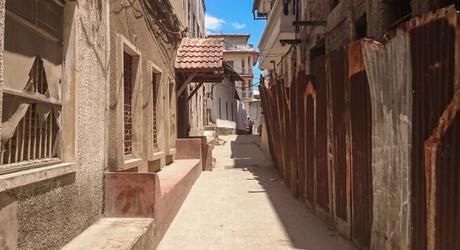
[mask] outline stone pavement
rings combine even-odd
[[[215,147],[213,154],[216,159],[216,167],[213,172],[204,172],[195,184],[174,221],[159,246],[159,250],[214,249],[295,249],[324,250],[340,250],[355,249],[353,245],[333,231],[328,230],[328,226],[308,211],[302,204],[293,198],[270,161],[258,147],[259,136],[226,136],[220,138],[226,141],[224,145]]]

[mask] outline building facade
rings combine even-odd
[[[207,37],[223,39],[224,43],[224,61],[231,67],[241,76],[242,80],[234,82],[232,87],[232,83],[229,82],[215,83],[211,85],[212,97],[211,119],[214,123],[219,118],[219,123],[226,124],[233,126],[237,131],[242,132],[246,130],[246,120],[249,114],[249,106],[253,99],[254,79],[254,74],[253,67],[257,63],[259,54],[248,41],[251,35],[247,34],[221,34],[219,35],[209,35]],[[227,116],[227,106],[231,115]],[[236,94],[233,92],[236,88]],[[219,99],[221,100],[219,107]],[[224,115],[222,112],[224,109]]]
[[[177,135],[177,108],[175,62],[176,52],[182,38],[188,36],[200,36],[204,28],[204,15],[205,7],[203,1],[136,1],[129,5],[126,1],[87,0],[73,1],[51,1],[1,0],[0,5],[0,80],[1,115],[0,216],[0,249],[59,249],[101,218],[104,213],[104,173],[109,172],[155,172],[174,161]]]

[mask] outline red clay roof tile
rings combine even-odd
[[[175,66],[177,70],[202,70],[206,71],[221,70],[223,67],[223,59],[224,43],[223,39],[213,38],[184,38],[182,41],[177,54]]]

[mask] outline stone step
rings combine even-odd
[[[103,218],[91,226],[61,249],[68,250],[100,250],[104,249],[121,250],[142,250],[152,248],[154,244],[153,237],[154,224],[153,219],[149,218]]]

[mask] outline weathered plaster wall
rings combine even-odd
[[[106,165],[105,150],[105,115],[106,99],[105,95],[107,66],[106,62],[108,43],[106,34],[107,30],[107,13],[108,1],[81,1],[77,4],[69,2],[66,6],[66,28],[70,36],[66,50],[66,63],[73,68],[74,75],[65,77],[67,82],[63,84],[72,84],[76,89],[74,96],[64,96],[64,105],[75,105],[75,123],[64,128],[70,130],[75,129],[77,141],[65,141],[65,148],[75,148],[73,157],[77,165],[76,173],[11,190],[0,194],[0,218],[1,224],[0,235],[6,224],[9,235],[0,242],[0,248],[5,249],[57,249],[64,245],[101,217],[102,209],[102,185],[103,171]],[[3,21],[4,1],[0,1],[0,14]],[[6,239],[8,246],[4,248]]]
[[[215,123],[217,119],[224,120],[235,121],[237,118],[237,105],[235,97],[235,92],[234,83],[227,79],[226,79],[221,83],[215,84],[212,91],[212,97],[211,120]],[[232,117],[232,113],[231,111],[232,103],[234,108],[233,113],[233,120]],[[227,118],[226,104],[228,104],[228,116]],[[220,101],[220,114],[219,111],[219,99]]]
[[[135,91],[133,95],[134,115],[134,138],[137,150],[136,157],[142,158],[142,164],[139,169],[146,169],[147,162],[151,155],[144,155],[153,150],[145,150],[146,146],[152,148],[152,141],[143,138],[151,138],[150,130],[144,129],[152,126],[152,120],[150,115],[152,107],[152,97],[150,93],[152,84],[149,66],[153,64],[161,74],[158,80],[157,113],[158,142],[161,153],[161,165],[166,165],[166,155],[173,154],[171,150],[174,146],[176,120],[175,74],[174,68],[175,54],[175,48],[173,44],[166,41],[162,33],[154,26],[152,30],[147,24],[147,16],[137,17],[135,9],[143,8],[138,1],[132,6],[125,6],[126,1],[114,0],[111,4],[110,14],[111,60],[110,100],[111,104],[109,131],[122,135],[122,113],[120,109],[122,100],[119,90],[122,86],[122,57],[123,45],[119,43],[121,39],[132,45],[140,55],[140,78],[134,87]],[[110,167],[119,167],[124,164],[124,159],[120,158],[122,140],[114,138],[109,144]]]

